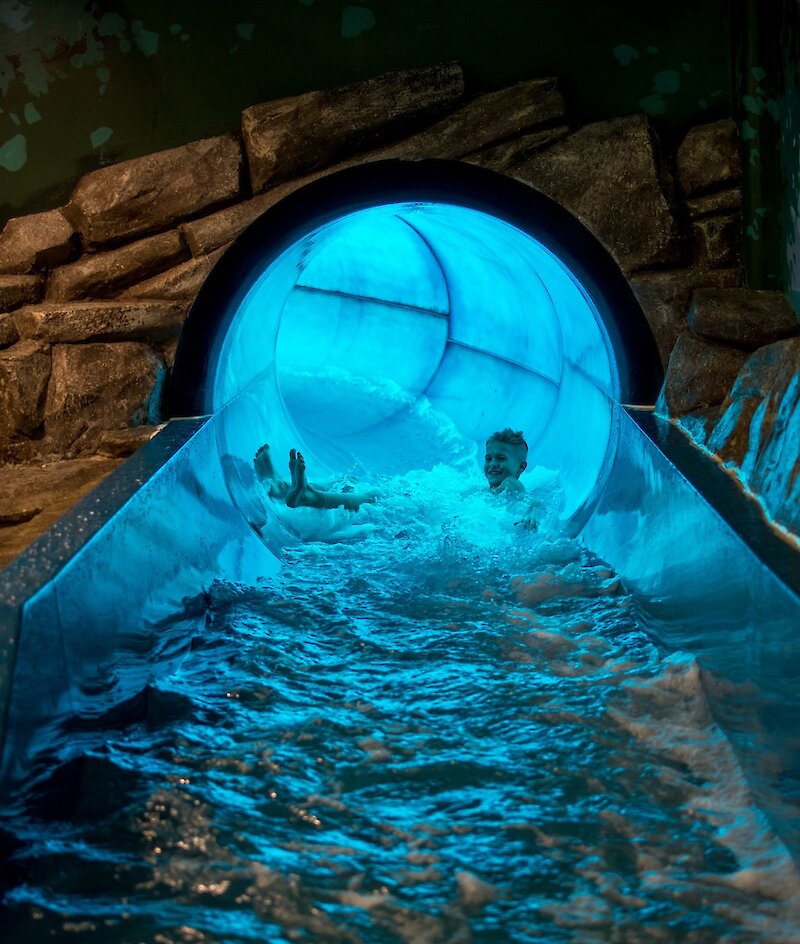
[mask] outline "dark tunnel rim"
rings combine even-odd
[[[211,382],[224,338],[243,298],[269,263],[297,241],[320,226],[354,212],[393,203],[444,203],[481,211],[513,225],[541,242],[574,273],[598,309],[616,359],[622,403],[654,404],[664,378],[657,345],[629,283],[608,250],[576,217],[554,200],[526,184],[492,170],[456,161],[434,160],[413,161],[389,160],[364,164],[334,172],[297,189],[264,212],[239,235],[210,272],[188,314],[178,344],[166,398],[168,416],[196,415],[213,412]]]

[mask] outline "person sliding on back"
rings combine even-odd
[[[381,495],[378,491],[372,490],[361,492],[351,491],[333,491],[307,481],[305,461],[301,453],[295,449],[291,449],[289,455],[289,468],[291,481],[287,482],[279,477],[274,469],[268,444],[263,444],[254,456],[254,468],[258,479],[267,490],[270,498],[283,500],[288,508],[307,507],[319,509],[333,509],[341,507],[355,512],[363,504],[374,502]]]

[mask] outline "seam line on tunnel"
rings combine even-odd
[[[436,310],[366,295],[360,295],[339,290],[326,289],[299,284],[294,285],[295,290],[316,294],[321,294],[350,299],[372,302],[389,307],[415,312],[449,321],[449,313],[436,311]]]

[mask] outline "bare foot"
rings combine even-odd
[[[291,484],[288,492],[285,497],[286,505],[291,507],[314,505],[314,491],[309,487],[306,477],[306,470],[304,458],[299,451],[291,448],[289,456],[289,467],[291,475]]]
[[[262,483],[268,486],[270,497],[275,498],[283,497],[289,491],[289,484],[279,477],[275,472],[271,456],[269,444],[265,443],[256,452],[253,463],[256,476]]]

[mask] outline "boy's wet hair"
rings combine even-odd
[[[528,445],[524,438],[523,432],[514,430],[509,427],[507,427],[501,431],[496,432],[490,435],[487,439],[487,443],[490,441],[498,441],[507,443],[514,446],[523,446],[526,452],[528,451]]]

